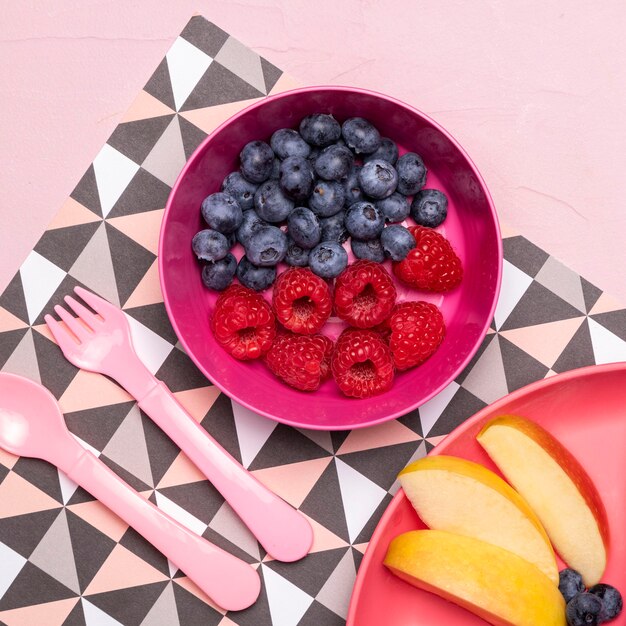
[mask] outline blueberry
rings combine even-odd
[[[559,572],[559,589],[566,603],[570,601],[577,594],[585,590],[585,586],[581,574],[577,571],[571,568],[567,568]]]
[[[351,248],[354,256],[360,259],[365,259],[380,263],[384,262],[385,256],[381,242],[379,239],[375,239],[364,241],[353,238],[351,240]]]
[[[250,262],[247,256],[243,256],[240,261],[236,269],[237,277],[241,284],[256,291],[262,291],[272,285],[276,278],[276,267],[263,267],[257,266]]]
[[[233,255],[229,253],[224,258],[212,263],[205,264],[202,270],[202,280],[205,286],[216,291],[221,291],[227,288],[231,283],[235,275],[237,267],[237,261]]]
[[[599,617],[600,623],[612,620],[621,613],[623,606],[623,600],[619,591],[611,585],[601,583],[593,586],[589,589],[589,593],[593,594],[602,600],[603,606]]]
[[[601,599],[595,595],[587,592],[582,592],[573,597],[567,604],[566,612],[567,622],[569,626],[596,626],[600,623],[599,618],[603,605]]]
[[[349,235],[345,227],[345,211],[341,211],[332,216],[320,219],[321,231],[321,241],[323,242],[330,241],[342,244],[348,239]]]
[[[280,176],[280,169],[281,161],[279,158],[275,158],[273,162],[272,170],[269,179],[272,180],[279,180]]]
[[[313,148],[310,153],[308,157],[307,157],[312,167],[314,170],[315,162],[317,158],[321,152],[321,148]]]
[[[354,165],[351,169],[343,183],[345,195],[345,206],[348,207],[357,202],[365,200],[365,195],[359,183],[359,174],[362,168],[360,165]]]
[[[357,153],[370,154],[376,151],[381,146],[381,138],[377,129],[368,121],[363,118],[355,117],[345,121],[342,127],[342,135],[348,147],[352,149]]]
[[[395,192],[390,196],[376,202],[375,205],[383,216],[386,222],[396,223],[401,222],[409,216],[410,210],[410,204],[405,196],[397,192]]]
[[[317,246],[310,252],[309,259],[309,265],[312,271],[317,275],[323,278],[333,278],[339,275],[346,267],[348,263],[348,257],[347,253],[341,245],[335,242],[323,242]]]
[[[372,160],[376,160],[378,159],[386,161],[393,165],[395,164],[398,158],[398,148],[395,142],[388,138],[382,138],[379,148],[372,153],[365,156],[363,160],[366,163]]]
[[[262,220],[254,210],[244,212],[242,223],[236,233],[237,241],[245,247],[250,236],[261,228],[268,225],[264,220]]]
[[[411,205],[411,214],[416,223],[423,226],[433,228],[437,227],[446,219],[448,206],[448,199],[441,191],[434,189],[421,189],[415,196]]]
[[[306,142],[314,146],[323,147],[327,146],[337,141],[341,136],[341,127],[332,115],[322,114],[307,115],[301,122],[299,128],[300,134]]]
[[[287,238],[284,232],[274,226],[263,226],[250,236],[245,246],[246,254],[251,262],[255,265],[266,267],[273,266],[282,261],[286,253],[287,247]]]
[[[410,250],[416,246],[416,241],[412,234],[403,226],[395,224],[384,228],[381,234],[381,242],[385,255],[395,261],[401,261],[406,257]]]
[[[235,231],[240,225],[243,219],[243,213],[241,207],[233,196],[225,192],[218,192],[210,195],[202,201],[201,210],[205,222],[213,229],[224,234],[228,234]]]
[[[329,217],[339,212],[343,207],[345,199],[344,187],[341,183],[334,181],[316,180],[312,193],[309,199],[309,207],[314,213],[320,217]]]
[[[268,180],[260,185],[255,195],[254,200],[256,211],[260,218],[268,222],[280,222],[286,219],[289,214],[294,207],[294,202],[284,194],[278,181],[274,180]]]
[[[273,133],[270,142],[271,147],[274,152],[280,159],[284,159],[290,156],[308,157],[311,151],[311,147],[302,137],[298,132],[292,129],[284,128]]]
[[[213,230],[206,229],[199,232],[193,237],[192,244],[192,248],[198,259],[211,262],[219,260],[225,257],[230,248],[229,241],[227,237],[223,234]]]
[[[300,157],[288,157],[282,163],[280,169],[280,184],[286,195],[297,201],[303,201],[309,196],[312,190],[314,181],[314,176],[312,167],[310,163],[306,158]]]
[[[246,180],[240,172],[231,172],[224,180],[222,184],[222,191],[227,192],[235,198],[244,212],[254,207],[254,195],[259,185]]]
[[[254,183],[260,183],[268,179],[272,171],[275,156],[270,146],[266,143],[262,141],[252,141],[245,145],[240,154],[241,166],[241,172],[246,179]]]
[[[424,185],[426,181],[427,170],[421,157],[414,153],[406,153],[397,160],[396,167],[398,178],[398,182],[397,191],[405,195],[412,195],[418,192]]]
[[[297,244],[292,240],[288,240],[288,246],[286,255],[284,261],[289,265],[299,267],[304,267],[308,265],[308,261],[310,250],[302,247]]]
[[[350,235],[358,239],[365,240],[375,239],[379,237],[384,227],[384,220],[381,214],[372,203],[364,201],[353,204],[346,212],[345,224]]]
[[[387,197],[393,194],[396,189],[398,182],[398,175],[394,167],[389,163],[380,159],[370,161],[364,164],[359,174],[359,182],[364,193],[372,198],[379,200]]]
[[[324,148],[315,161],[315,171],[320,178],[337,181],[341,180],[347,176],[353,164],[354,157],[351,151],[345,146],[335,144]]]
[[[299,245],[304,248],[310,249],[317,245],[320,241],[321,235],[321,227],[317,217],[310,209],[303,207],[298,207],[291,212],[288,218],[288,231],[291,238]]]

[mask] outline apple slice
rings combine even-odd
[[[424,523],[432,529],[441,530],[476,538],[495,545],[514,553],[537,566],[554,584],[558,585],[559,576],[555,555],[547,535],[535,513],[517,492],[501,478],[481,465],[461,458],[439,455],[421,459],[406,467],[398,476],[404,491]]]
[[[422,530],[408,532],[397,537],[391,542],[384,563],[393,573],[414,586],[436,594],[469,610],[495,626],[566,626],[565,602],[557,587],[534,565],[514,554],[497,546],[473,538],[437,530]]]
[[[552,435],[534,422],[515,416],[502,416],[489,422],[477,436],[479,442],[507,479],[530,505],[541,521],[556,550],[569,566],[579,571],[588,587],[599,582],[606,567],[608,536],[608,527],[605,510],[596,488],[576,458]]]

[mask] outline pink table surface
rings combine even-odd
[[[463,143],[485,176],[503,222],[522,233],[600,287],[626,301],[626,282],[622,279],[626,255],[623,239],[626,227],[624,171],[626,167],[626,72],[625,3],[615,0],[598,3],[562,0],[546,3],[541,0],[513,3],[497,0],[431,2],[334,0],[239,0],[235,2],[62,0],[55,3],[36,0],[3,4],[0,26],[0,190],[0,292],[6,285],[192,13],[200,12],[304,84],[349,84],[379,90],[409,102],[434,117]]]

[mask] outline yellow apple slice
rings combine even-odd
[[[469,610],[488,622],[497,626],[566,626],[565,603],[557,587],[534,565],[514,554],[497,546],[473,538],[437,530],[410,531],[397,537],[391,542],[384,563],[393,573],[414,586],[436,594]]]
[[[458,457],[439,455],[421,459],[406,467],[398,476],[404,491],[424,523],[432,529],[446,531],[471,537],[496,545],[514,553],[537,566],[554,584],[558,585],[559,575],[554,551],[543,526],[531,508],[515,490],[498,476],[481,465]]]
[[[588,475],[574,456],[552,435],[534,422],[515,416],[503,416],[490,421],[477,436],[479,442],[507,479],[530,505],[541,521],[556,550],[569,566],[580,572],[587,587],[599,582],[606,567],[608,535],[606,513],[597,490]]]

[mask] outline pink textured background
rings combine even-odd
[[[626,70],[625,3],[621,0],[567,0],[511,2],[505,0],[383,1],[373,0],[295,0],[179,1],[31,0],[27,2],[3,2],[0,24],[0,231],[0,291],[5,286],[191,15],[198,11],[304,83],[360,85],[399,97],[433,116],[463,143],[485,176],[502,220],[625,302],[626,228]]]

